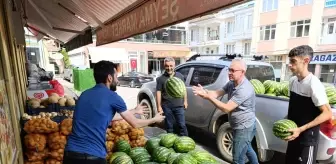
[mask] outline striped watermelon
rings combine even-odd
[[[176,152],[181,153],[186,153],[195,149],[196,145],[195,141],[191,138],[186,136],[182,136],[177,139],[176,140],[174,144],[174,148]]]
[[[136,148],[132,148],[130,151],[129,155],[132,159],[139,154],[148,154],[148,151],[143,147],[134,147]]]
[[[112,164],[134,164],[133,160],[128,156],[126,155],[121,155],[123,156],[119,156],[113,160]]]
[[[177,157],[178,158],[174,160],[173,164],[198,164],[198,161],[191,155],[187,153],[185,153],[180,155]]]
[[[278,96],[276,97],[287,99],[289,99],[289,97],[285,96]]]
[[[168,134],[164,136],[161,138],[160,145],[166,147],[166,148],[170,148],[173,147],[174,143],[177,138],[177,137],[176,135],[172,133],[168,133]]]
[[[181,153],[171,153],[168,158],[167,163],[169,164],[173,164],[174,162],[178,157]]]
[[[213,162],[217,162],[211,154],[205,151],[197,150],[192,150],[194,151],[190,151],[188,154],[192,155],[198,162],[198,163]]]
[[[148,140],[147,141],[145,145],[146,150],[151,154],[152,154],[152,153],[155,148],[160,146],[160,144],[159,144],[161,139],[156,137],[154,137]]]
[[[186,93],[186,89],[185,84],[182,80],[176,77],[171,77],[166,81],[165,86],[165,90],[169,96],[173,97],[174,98],[183,98]]]
[[[264,94],[265,92],[265,88],[264,86],[259,80],[255,79],[251,79],[250,82],[252,85],[254,89],[256,94]]]
[[[115,147],[117,152],[124,152],[128,154],[131,148],[130,144],[126,141],[124,140],[119,140],[116,144],[116,146]]]
[[[328,97],[329,103],[330,104],[336,104],[336,95],[332,95],[334,96]]]
[[[265,93],[275,93],[277,87],[277,83],[275,81],[269,80],[265,80],[263,84],[265,89]]]
[[[153,152],[152,157],[155,162],[166,163],[170,154],[171,154],[171,152],[168,148],[162,147],[158,147],[156,148],[155,148]]]
[[[113,160],[120,156],[127,156],[127,154],[123,152],[116,152],[114,153],[113,153],[109,160],[109,162],[110,164],[114,161]]]
[[[276,96],[276,94],[272,93],[267,93],[264,95],[272,96]]]
[[[134,158],[132,158],[134,163],[137,164],[143,164],[151,161],[151,156],[147,153],[139,153],[141,154],[137,154]]]
[[[281,92],[283,96],[285,96],[289,97],[289,83],[287,80],[285,83],[284,81],[281,85]]]
[[[293,121],[288,119],[284,119],[276,121],[273,125],[273,134],[277,137],[281,139],[284,139],[289,136],[293,134],[292,133],[287,131],[287,130],[295,128],[297,128],[297,124]]]

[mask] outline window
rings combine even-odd
[[[210,50],[211,49],[207,47],[206,50],[206,54],[209,54]]]
[[[263,82],[267,80],[275,80],[275,77],[273,69],[271,66],[257,65],[248,65],[247,68],[246,74],[246,78],[249,80],[253,79],[257,79]]]
[[[191,67],[189,66],[186,67],[183,67],[176,70],[176,72],[177,72],[181,73],[184,77],[184,81],[185,83],[187,78]]]
[[[251,43],[244,43],[244,55],[250,55]]]
[[[291,24],[291,37],[298,37],[309,36],[310,23],[310,19],[306,20],[304,20],[293,22]]]
[[[190,85],[192,86],[200,84],[200,85],[204,86],[212,84],[216,81],[222,69],[223,68],[214,67],[200,66],[196,66],[198,67],[194,67],[194,70],[191,78]]]
[[[247,29],[252,29],[252,24],[253,20],[252,19],[252,15],[248,15],[247,18]]]
[[[294,0],[294,6],[297,6],[304,5],[312,3],[312,0]]]
[[[191,41],[194,41],[194,35],[193,37],[194,33],[194,30],[191,30]]]
[[[226,52],[227,54],[231,54],[235,53],[235,45],[233,44],[229,45],[226,45]]]
[[[219,25],[216,29],[211,29],[209,26],[207,30],[208,30],[208,40],[218,40],[219,38],[219,33],[218,35],[219,31],[218,33],[219,29]]]
[[[329,23],[328,26],[328,34],[333,34],[334,32],[334,23]]]
[[[266,26],[260,27],[260,40],[271,40],[275,39],[276,27],[276,25],[270,25]]]
[[[234,29],[234,22],[228,22],[227,25],[227,32],[228,34],[233,33]]]
[[[266,12],[276,10],[278,9],[278,0],[263,0],[263,12]]]

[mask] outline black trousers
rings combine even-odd
[[[316,145],[314,145],[300,144],[299,142],[291,141],[292,142],[288,142],[288,146],[286,154],[286,164],[316,164],[316,159],[318,147],[317,143]]]
[[[63,164],[107,164],[106,159],[93,156],[86,154],[74,152],[69,151],[65,151],[64,154],[63,160]]]

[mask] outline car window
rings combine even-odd
[[[255,65],[248,65],[247,67],[246,76],[249,80],[253,79],[257,79],[263,82],[267,80],[275,80],[275,77],[274,72],[271,66]]]
[[[217,79],[222,69],[220,68],[215,67],[201,66],[196,66],[198,67],[194,67],[194,70],[191,78],[190,85],[197,85],[199,84],[203,86],[209,85],[214,83]]]
[[[177,69],[176,68],[176,72],[177,72],[181,73],[184,77],[184,82],[186,82],[189,72],[191,68],[190,66],[186,66],[188,67],[184,67]]]

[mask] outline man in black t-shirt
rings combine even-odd
[[[307,45],[303,45],[292,49],[289,53],[290,62],[289,67],[292,72],[295,76],[292,77],[289,82],[290,100],[289,99],[288,119],[294,121],[299,127],[288,131],[294,133],[285,139],[288,141],[286,156],[286,164],[315,164],[318,147],[320,124],[331,119],[332,115],[331,109],[328,103],[328,99],[323,85],[318,78],[308,71],[308,66],[313,54],[313,49]]]
[[[186,81],[185,80],[182,74],[174,71],[175,67],[175,61],[176,60],[170,57],[165,58],[164,63],[165,70],[164,74],[157,78],[156,95],[158,112],[161,113],[163,112],[165,115],[165,127],[167,132],[169,133],[173,133],[174,132],[173,125],[175,119],[179,129],[179,135],[182,136],[188,136],[188,133],[187,128],[185,122],[185,117],[184,112],[188,105],[187,102],[187,94],[185,94],[184,98],[175,98],[171,97],[166,93],[164,85],[167,80],[170,76],[174,76],[181,79],[182,81]]]

